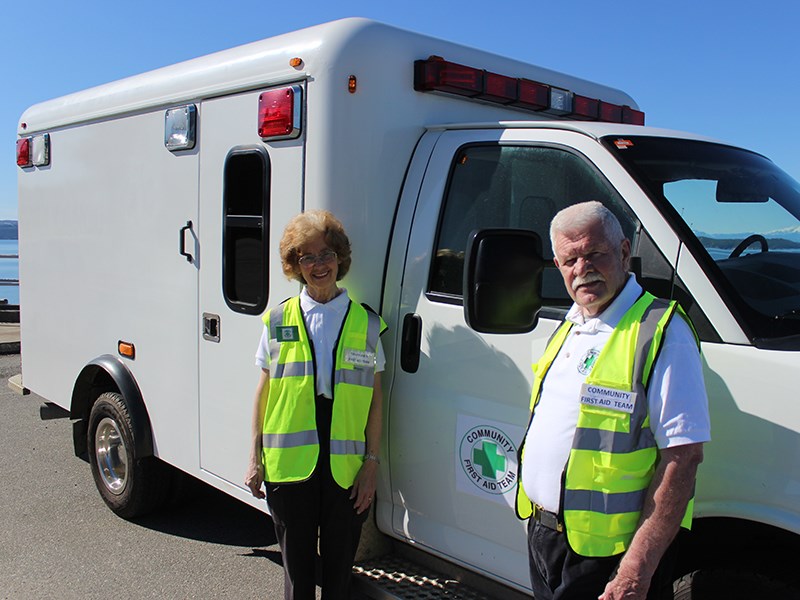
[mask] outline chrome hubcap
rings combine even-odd
[[[126,448],[120,431],[115,420],[105,416],[98,424],[95,435],[95,450],[97,466],[103,482],[108,490],[115,495],[121,494],[126,486],[128,469]]]

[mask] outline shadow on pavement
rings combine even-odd
[[[172,535],[217,544],[255,548],[263,548],[276,544],[272,521],[268,515],[199,481],[193,479],[187,482],[181,501],[156,513],[135,519],[137,525]],[[266,556],[266,551],[253,549],[253,555]],[[276,550],[277,558],[280,565],[280,552]]]

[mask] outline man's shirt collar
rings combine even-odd
[[[594,317],[585,318],[579,305],[573,304],[566,316],[566,320],[573,322],[583,331],[589,333],[600,331],[610,331],[614,329],[624,315],[642,294],[642,289],[636,280],[634,274],[629,274],[626,284],[609,306],[601,313]]]

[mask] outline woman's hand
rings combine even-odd
[[[251,432],[251,447],[249,465],[245,475],[245,482],[254,497],[262,500],[266,495],[262,488],[264,481],[264,468],[262,462],[262,430],[269,393],[269,371],[263,367],[255,394],[253,410]]]
[[[365,460],[357,475],[350,494],[350,499],[355,500],[354,504],[357,514],[361,514],[365,511],[369,510],[375,493],[378,465],[376,461],[372,460]]]
[[[259,499],[264,499],[266,496],[262,488],[264,481],[264,472],[262,462],[256,458],[251,457],[250,464],[246,473],[245,480],[246,485],[250,490],[253,496]]]

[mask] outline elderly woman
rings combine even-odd
[[[305,284],[300,294],[269,310],[263,318],[265,324],[255,361],[263,370],[256,390],[252,432],[252,449],[246,483],[256,498],[267,498],[283,557],[285,576],[285,600],[315,599],[315,567],[318,537],[322,564],[322,599],[348,599],[353,562],[363,524],[374,495],[380,448],[382,399],[380,375],[385,363],[379,336],[387,327],[381,318],[368,308],[351,300],[346,290],[336,285],[348,272],[351,262],[350,243],[340,222],[328,211],[306,211],[289,221],[279,245],[284,275]]]

